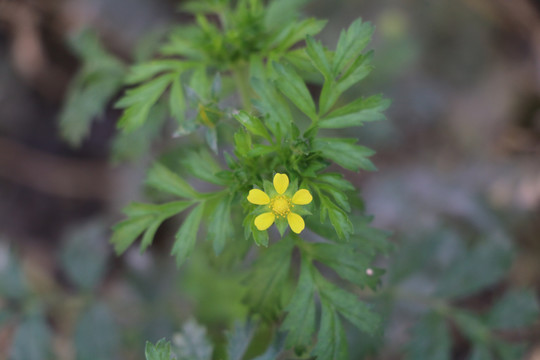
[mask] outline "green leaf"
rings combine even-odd
[[[213,246],[215,254],[220,254],[224,247],[226,242],[233,234],[233,230],[231,220],[231,200],[230,196],[225,196],[220,200],[210,216],[209,215],[208,233],[207,235],[209,240],[213,242]]]
[[[129,218],[117,224],[113,228],[114,232],[110,241],[115,246],[115,250],[119,255],[126,250],[135,240],[140,235],[145,232],[141,246],[141,252],[150,245],[157,229],[164,220],[181,212],[194,203],[191,202],[177,201],[159,205],[136,203],[132,203],[123,210]]]
[[[82,62],[82,66],[75,76],[68,89],[66,100],[63,105],[59,118],[61,136],[73,146],[79,146],[83,140],[90,132],[92,121],[103,113],[108,103],[121,88],[125,74],[125,65],[119,60],[104,49],[97,35],[88,29],[70,39],[70,45]]]
[[[473,294],[500,281],[506,274],[511,264],[513,253],[508,250],[507,246],[495,243],[484,242],[477,245],[455,263],[451,267],[451,271],[445,272],[438,282],[438,287],[437,291],[438,295],[456,299],[465,297]]]
[[[205,181],[218,185],[224,185],[227,183],[222,179],[215,175],[223,170],[222,168],[209,151],[202,149],[199,150],[186,153],[181,161],[182,166],[184,167],[194,176]]]
[[[314,121],[317,117],[316,110],[312,97],[303,80],[291,67],[287,67],[277,63],[272,63],[278,75],[276,81],[277,86],[283,94],[305,114]]]
[[[116,254],[121,254],[155,221],[154,217],[151,215],[145,215],[143,216],[139,216],[124,220],[113,227],[113,234],[110,241],[114,246]]]
[[[355,145],[357,139],[339,138],[316,138],[312,144],[312,150],[321,152],[322,156],[333,161],[347,169],[357,171],[361,169],[368,171],[374,171],[376,169],[372,162],[367,158],[375,153],[375,152],[367,147]]]
[[[118,355],[119,335],[118,329],[114,321],[113,315],[108,307],[102,303],[96,303],[82,313],[77,321],[74,341],[78,360],[92,360],[96,359],[109,360],[116,359]]]
[[[282,53],[300,41],[305,39],[306,35],[317,35],[325,26],[328,20],[319,20],[313,18],[305,20],[292,22],[283,27],[281,31],[271,40],[271,45],[276,53]]]
[[[51,359],[52,341],[52,334],[43,317],[39,315],[35,315],[26,319],[20,324],[15,332],[11,348],[10,360],[40,360]]]
[[[168,118],[168,112],[163,103],[158,102],[151,110],[149,114],[150,121],[147,122],[139,128],[131,132],[119,132],[113,140],[111,155],[113,163],[132,161],[137,159],[150,152],[150,148],[154,139],[161,135],[161,132],[163,125]]]
[[[235,152],[236,156],[240,158],[243,157],[247,157],[252,149],[252,144],[251,137],[247,130],[241,128],[234,134]]]
[[[315,331],[315,305],[314,300],[315,284],[312,275],[312,268],[313,266],[307,257],[303,255],[302,259],[300,275],[296,289],[291,300],[286,309],[288,313],[280,329],[288,332],[286,346],[300,348],[308,347],[312,341],[312,336]]]
[[[235,321],[232,332],[227,332],[227,350],[228,360],[242,360],[247,349],[255,332],[255,325],[252,321],[248,321],[244,324],[238,321]]]
[[[490,311],[488,315],[488,322],[489,326],[495,329],[515,329],[530,326],[535,323],[539,316],[539,312],[540,312],[538,300],[534,292],[530,290],[524,290],[520,291],[516,290],[506,292],[503,296],[494,306]]]
[[[345,73],[339,78],[335,89],[338,94],[342,94],[344,92],[349,88],[363,79],[370,74],[374,67],[370,64],[373,56],[373,52],[368,53],[368,54],[360,56],[356,59]]]
[[[322,44],[314,39],[312,36],[308,35],[306,38],[306,51],[313,64],[317,70],[319,70],[324,77],[328,81],[333,78],[333,74],[329,59],[326,53],[326,50]]]
[[[147,341],[145,348],[145,354],[146,360],[176,360],[176,357],[172,356],[170,343],[164,339],[160,339],[155,345]]]
[[[364,98],[360,98],[332,112],[328,115],[321,119],[318,125],[321,128],[344,128],[348,127],[361,126],[366,122],[376,121],[386,119],[382,112],[388,108],[390,104],[389,100],[385,99],[380,95]]]
[[[339,238],[345,240],[349,238],[349,235],[353,233],[354,228],[347,215],[347,214],[336,205],[327,197],[319,193],[319,197],[321,202],[321,222],[325,221],[327,215]]]
[[[367,275],[366,271],[370,266],[372,259],[365,254],[360,252],[356,252],[351,245],[328,243],[316,243],[311,246],[314,258],[333,269],[343,278],[363,288],[366,285],[373,289],[378,285],[378,277],[374,275]]]
[[[180,81],[180,77],[179,75],[174,78],[172,82],[169,98],[169,107],[171,115],[176,119],[178,123],[182,125],[185,119],[185,112],[186,106],[182,86]]]
[[[125,109],[118,123],[118,127],[127,132],[133,131],[141,126],[146,122],[149,113],[151,109],[162,95],[174,79],[169,73],[155,78],[141,85],[126,91],[125,95],[115,104],[115,107]]]
[[[347,341],[345,332],[337,313],[332,305],[327,301],[322,300],[321,303],[321,310],[322,310],[320,327],[317,338],[317,342],[313,351],[313,355],[320,359],[337,360],[344,359],[348,359]]]
[[[160,59],[158,60],[153,60],[139,64],[133,65],[130,69],[125,81],[128,84],[136,84],[151,79],[157,75],[163,73],[169,73],[173,72],[178,73],[182,72],[186,70],[186,64],[182,61],[171,59]]]
[[[285,25],[295,22],[299,17],[299,10],[308,0],[274,0],[269,3],[264,14],[264,22],[265,28],[271,30],[278,29]]]
[[[405,360],[431,359],[429,360],[450,360],[451,342],[450,332],[444,318],[435,313],[430,313],[422,318],[414,327],[412,331],[412,338],[407,347]]]
[[[171,254],[176,257],[177,266],[180,267],[191,254],[195,246],[198,231],[204,211],[204,203],[201,203],[186,217],[175,237],[175,242]]]
[[[286,286],[289,273],[293,244],[287,236],[278,242],[273,244],[267,248],[260,248],[260,255],[253,266],[251,271],[247,274],[245,283],[247,291],[245,301],[253,312],[261,315],[263,319],[271,321],[275,320],[280,313],[282,305],[283,290]]]
[[[292,116],[289,108],[287,104],[275,89],[270,83],[256,78],[251,79],[252,86],[255,91],[260,98],[260,99],[255,102],[259,109],[264,114],[268,114],[269,118],[267,123],[269,128],[278,139],[289,128],[292,121]]]
[[[325,301],[332,305],[334,309],[342,315],[346,319],[360,330],[370,334],[374,334],[380,330],[380,319],[378,315],[371,311],[371,309],[363,302],[358,299],[356,295],[344,290],[329,282],[320,275],[317,278],[317,283],[322,301]]]
[[[348,29],[342,31],[337,45],[333,63],[334,73],[343,73],[348,65],[358,57],[370,41],[374,30],[374,28],[370,23],[364,22],[359,18],[352,23]]]
[[[88,290],[95,288],[100,282],[105,272],[108,258],[108,250],[101,241],[105,236],[102,225],[95,223],[84,226],[79,226],[67,234],[66,239],[61,250],[61,261],[64,272],[72,283],[83,289]]]
[[[260,136],[264,138],[270,142],[272,141],[271,137],[266,128],[261,120],[253,116],[242,110],[237,114],[233,115],[241,124],[245,126],[247,130],[251,132],[252,134]]]
[[[190,320],[183,325],[181,334],[175,338],[175,343],[177,350],[178,360],[210,360],[212,357],[213,348],[208,339],[207,340],[206,329],[198,324],[194,320]]]
[[[198,197],[199,195],[188,182],[177,175],[163,165],[158,163],[156,163],[149,172],[147,177],[146,184],[160,191],[181,197],[190,199]]]

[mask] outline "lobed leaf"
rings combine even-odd
[[[179,268],[191,254],[195,246],[199,227],[201,222],[204,211],[204,203],[202,203],[193,210],[190,213],[186,218],[179,229],[175,237],[175,241],[170,255],[176,256],[176,263]]]
[[[343,128],[357,126],[361,126],[366,122],[377,121],[386,119],[383,113],[389,106],[391,102],[380,95],[376,95],[368,98],[360,98],[332,112],[320,120],[318,124],[320,128]]]
[[[367,147],[355,145],[356,139],[340,138],[316,138],[312,143],[312,147],[313,151],[319,151],[323,157],[327,158],[347,169],[357,171],[360,169],[368,171],[374,171],[376,169],[372,162],[367,158],[375,153],[375,152]]]

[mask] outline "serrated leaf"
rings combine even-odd
[[[174,195],[185,198],[195,198],[199,195],[188,182],[177,175],[160,163],[156,163],[149,172],[147,177],[146,184],[158,190]]]
[[[316,109],[312,97],[303,80],[291,67],[285,66],[278,63],[274,63],[274,68],[278,76],[276,80],[277,86],[284,95],[299,109],[311,119],[314,120],[317,118]]]
[[[289,273],[293,243],[286,237],[278,242],[273,244],[267,248],[261,248],[261,252],[251,271],[247,274],[246,281],[246,293],[245,300],[252,312],[259,314],[266,320],[275,320],[281,311],[283,290],[285,288]]]
[[[321,202],[321,222],[324,223],[327,215],[329,218],[331,223],[340,239],[345,240],[349,238],[349,235],[353,233],[354,228],[347,214],[330,200],[326,195],[318,194]]]
[[[369,306],[363,302],[355,295],[334,285],[319,275],[317,278],[317,283],[321,299],[332,305],[334,309],[342,315],[346,319],[360,330],[370,334],[374,334],[380,330],[380,317],[372,311]]]
[[[361,19],[357,19],[350,25],[348,29],[341,32],[336,49],[333,63],[334,73],[343,73],[346,69],[347,65],[358,57],[370,41],[374,30],[373,26],[370,23],[364,22]]]
[[[175,242],[171,254],[176,257],[176,263],[179,268],[185,260],[189,257],[193,250],[195,245],[200,224],[204,211],[204,203],[201,203],[186,217],[175,237]]]
[[[141,244],[141,251],[151,244],[155,233],[160,224],[166,219],[184,210],[193,204],[192,202],[177,201],[159,205],[151,204],[132,203],[123,210],[130,217],[112,227],[114,231],[110,241],[115,246],[115,250],[119,255],[123,252],[145,231],[145,235]]]
[[[267,121],[268,127],[278,139],[290,126],[293,119],[288,106],[280,95],[279,95],[274,86],[269,83],[256,78],[251,78],[252,87],[260,98],[259,100],[255,102],[259,109],[264,114],[268,114],[269,117]]]
[[[78,360],[92,360],[97,359],[108,360],[117,359],[117,354],[119,342],[119,334],[118,329],[113,319],[113,315],[107,306],[101,303],[96,303],[82,313],[78,319],[75,331],[75,339],[74,341]]]
[[[175,78],[170,74],[166,74],[155,78],[137,87],[127,90],[125,94],[115,105],[116,108],[125,109],[117,125],[121,129],[127,132],[133,131],[141,126],[146,122],[149,113],[151,109],[162,95],[173,80]]]
[[[170,342],[166,341],[165,339],[161,339],[154,345],[147,341],[145,348],[145,354],[146,360],[176,360],[176,357],[172,356],[171,350],[171,346]]]
[[[347,169],[357,171],[360,169],[368,171],[372,171],[377,170],[373,164],[368,158],[376,152],[364,146],[355,145],[356,139],[340,138],[318,138],[313,140],[312,147],[312,151],[319,151],[323,157],[327,158]]]
[[[150,120],[139,128],[131,132],[122,132],[117,134],[113,141],[112,146],[111,157],[113,163],[132,161],[137,159],[148,153],[153,141],[161,134],[161,130],[164,123],[168,118],[168,113],[166,107],[162,103],[158,102],[151,110],[148,116]]]
[[[10,360],[42,360],[51,359],[52,342],[52,334],[43,317],[38,315],[25,319],[18,327],[14,335],[10,353]]]
[[[175,118],[178,123],[182,125],[185,119],[185,111],[186,107],[185,100],[181,83],[179,74],[172,82],[171,88],[169,96],[169,107],[171,115]]]
[[[205,181],[218,185],[225,185],[224,180],[215,175],[223,170],[219,164],[211,154],[210,152],[204,149],[200,149],[199,151],[193,151],[186,153],[181,162],[182,166],[184,167],[194,176]]]
[[[219,201],[209,218],[208,231],[207,237],[213,244],[214,251],[216,254],[220,254],[224,247],[227,240],[232,236],[233,230],[231,222],[231,200],[229,196],[225,196]]]
[[[346,72],[338,79],[335,89],[338,94],[341,94],[355,84],[359,82],[363,79],[370,74],[374,67],[371,64],[371,60],[373,56],[373,52],[369,52],[368,54],[360,56],[354,61]]]
[[[430,359],[431,360],[450,360],[451,342],[450,332],[444,318],[434,313],[430,313],[422,318],[414,327],[412,331],[412,340],[407,344],[406,355],[406,360]]]
[[[319,20],[312,18],[295,22],[291,22],[287,25],[282,27],[282,29],[271,41],[271,47],[274,47],[274,51],[280,53],[284,52],[298,42],[305,39],[308,34],[313,36],[317,34],[325,27],[327,20]]]
[[[502,298],[498,300],[494,306],[490,311],[488,315],[488,322],[489,326],[495,329],[513,329],[530,326],[537,321],[540,312],[538,300],[533,291],[529,290],[512,290],[504,294]]]
[[[372,259],[363,253],[356,252],[352,246],[345,244],[323,243],[314,243],[311,247],[315,259],[335,270],[342,278],[362,287],[367,286],[373,289],[378,285],[378,277],[374,275],[368,275],[366,271],[370,266]]]
[[[360,98],[332,112],[319,121],[318,126],[321,128],[343,128],[357,126],[361,126],[366,122],[384,120],[385,116],[382,112],[388,108],[390,104],[390,100],[384,99],[381,95],[378,95],[367,98]]]
[[[116,254],[121,254],[151,225],[154,221],[154,217],[151,215],[145,215],[143,216],[139,216],[127,219],[117,224],[113,228],[113,234],[110,241],[114,246]]]
[[[251,115],[244,111],[241,111],[233,116],[249,131],[253,134],[260,136],[271,142],[272,141],[271,137],[263,123],[260,119]]]
[[[316,346],[313,350],[313,355],[320,359],[336,360],[347,359],[348,355],[346,336],[344,329],[336,312],[332,305],[326,301],[321,301],[321,308],[322,311],[320,328],[318,333]]]
[[[299,16],[299,10],[308,0],[274,0],[269,3],[265,11],[264,16],[264,24],[267,29],[271,30],[278,29],[284,25],[288,24],[295,21]]]
[[[312,336],[315,331],[315,305],[314,301],[315,285],[312,274],[312,268],[313,266],[308,258],[304,256],[302,257],[300,274],[296,289],[289,303],[285,309],[288,313],[280,329],[288,332],[286,343],[287,347],[303,348],[309,346],[312,341]]]
[[[312,36],[308,35],[306,38],[306,51],[310,59],[317,70],[319,70],[326,80],[326,81],[330,81],[333,77],[332,69],[324,47],[321,43],[315,40]]]
[[[153,60],[139,64],[134,65],[130,68],[125,80],[126,84],[136,84],[152,78],[159,74],[166,72],[168,73],[173,72],[181,72],[185,70],[186,66],[184,62],[178,60],[170,59],[159,59],[157,60]]]

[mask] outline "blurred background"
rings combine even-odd
[[[481,313],[510,289],[527,288],[531,297],[540,293],[540,5],[536,0],[378,0],[313,0],[306,5],[304,14],[330,20],[319,37],[327,47],[333,48],[341,30],[358,17],[376,24],[374,71],[349,97],[381,93],[393,100],[386,122],[372,123],[356,131],[362,143],[378,151],[373,160],[380,171],[373,173],[347,174],[362,189],[367,211],[375,216],[376,226],[393,232],[393,241],[398,245],[394,259],[381,259],[381,265],[392,264],[385,282],[405,295],[392,298],[383,341],[352,341],[352,358],[401,359],[410,345],[418,319],[426,310],[421,301],[442,284],[447,291],[437,293],[471,313]],[[129,64],[140,38],[150,42],[171,23],[188,23],[191,19],[177,12],[177,0],[0,0],[0,359],[43,359],[37,354],[50,351],[56,359],[142,359],[144,342],[170,336],[190,316],[205,324],[227,324],[247,311],[241,305],[242,291],[237,277],[221,279],[210,293],[202,293],[198,283],[220,277],[207,268],[203,257],[187,270],[177,271],[168,253],[174,226],[162,228],[151,251],[141,256],[136,248],[118,259],[107,242],[112,224],[121,218],[121,207],[141,197],[140,187],[149,158],[126,162],[111,162],[115,125],[120,113],[109,104],[79,148],[71,146],[59,136],[59,118],[70,84],[82,63],[73,47],[73,37],[84,28],[93,28],[107,50]],[[525,359],[540,360],[540,326],[537,318],[526,330],[504,332],[502,336],[511,343],[526,343]],[[451,359],[469,358],[472,343],[457,329],[451,328]],[[469,290],[456,295],[468,280],[474,278]],[[28,336],[41,339],[29,345],[23,341]],[[465,274],[452,273],[458,261]],[[350,339],[362,336],[351,330]]]

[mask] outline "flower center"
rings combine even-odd
[[[277,196],[272,199],[270,205],[271,210],[273,211],[275,215],[285,217],[290,211],[291,205],[291,201],[288,197],[282,196]]]

